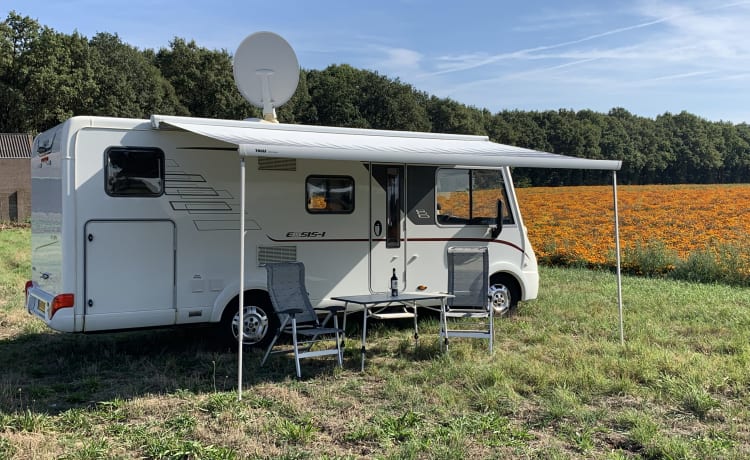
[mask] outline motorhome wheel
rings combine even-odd
[[[511,314],[515,311],[520,295],[517,285],[514,280],[510,279],[506,276],[500,276],[492,279],[492,283],[489,289],[490,302],[496,315],[507,315]]]
[[[278,326],[270,306],[258,304],[259,305],[245,305],[243,314],[244,332],[243,344],[247,347],[252,347],[263,348],[269,343],[275,333]],[[221,332],[230,346],[236,349],[238,342],[239,327],[240,321],[239,314],[236,305],[228,305],[222,320]]]
[[[250,345],[260,342],[267,335],[269,324],[269,320],[267,315],[263,308],[252,306],[246,306],[244,309],[243,319],[244,323],[244,338],[243,343]],[[239,312],[234,315],[232,322],[232,334],[236,340],[239,333],[239,327],[240,317]]]

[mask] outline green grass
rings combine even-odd
[[[365,373],[359,373],[359,352],[349,339],[343,371],[326,358],[303,361],[304,381],[295,381],[293,361],[287,357],[276,357],[262,369],[258,352],[246,354],[244,398],[236,399],[236,356],[217,347],[206,330],[179,329],[85,336],[58,334],[46,329],[24,311],[22,290],[28,271],[28,230],[0,230],[0,332],[0,458],[115,458],[214,459],[485,458],[695,458],[741,459],[750,455],[750,288],[626,276],[623,286],[626,345],[620,345],[615,280],[610,272],[568,268],[542,268],[539,299],[521,305],[516,316],[496,320],[496,354],[487,357],[485,341],[453,340],[449,354],[440,353],[435,317],[422,317],[420,346],[414,347],[410,328],[393,323],[374,324],[369,340],[371,352]]]

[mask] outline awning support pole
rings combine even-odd
[[[238,400],[242,401],[243,375],[243,350],[244,328],[244,300],[245,242],[245,209],[246,205],[245,200],[245,158],[241,155],[240,182],[240,188],[241,192],[240,201],[240,275],[239,298],[238,351]]]
[[[614,208],[615,238],[616,260],[617,291],[618,295],[619,325],[621,345],[624,345],[623,305],[622,290],[621,257],[620,237],[619,228],[618,196],[617,193],[617,178],[616,171],[613,171],[613,190]]]

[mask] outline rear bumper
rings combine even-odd
[[[26,309],[30,314],[39,318],[44,321],[47,326],[55,330],[63,332],[74,332],[75,321],[73,308],[65,308],[58,310],[52,318],[50,318],[51,308],[55,295],[43,290],[34,284],[27,291]]]

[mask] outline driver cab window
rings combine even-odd
[[[503,224],[514,224],[514,219],[508,208],[508,201],[501,170],[487,169],[476,170],[464,169],[439,169],[437,173],[436,214],[438,223],[445,225],[494,225],[497,211],[497,201],[502,200]]]

